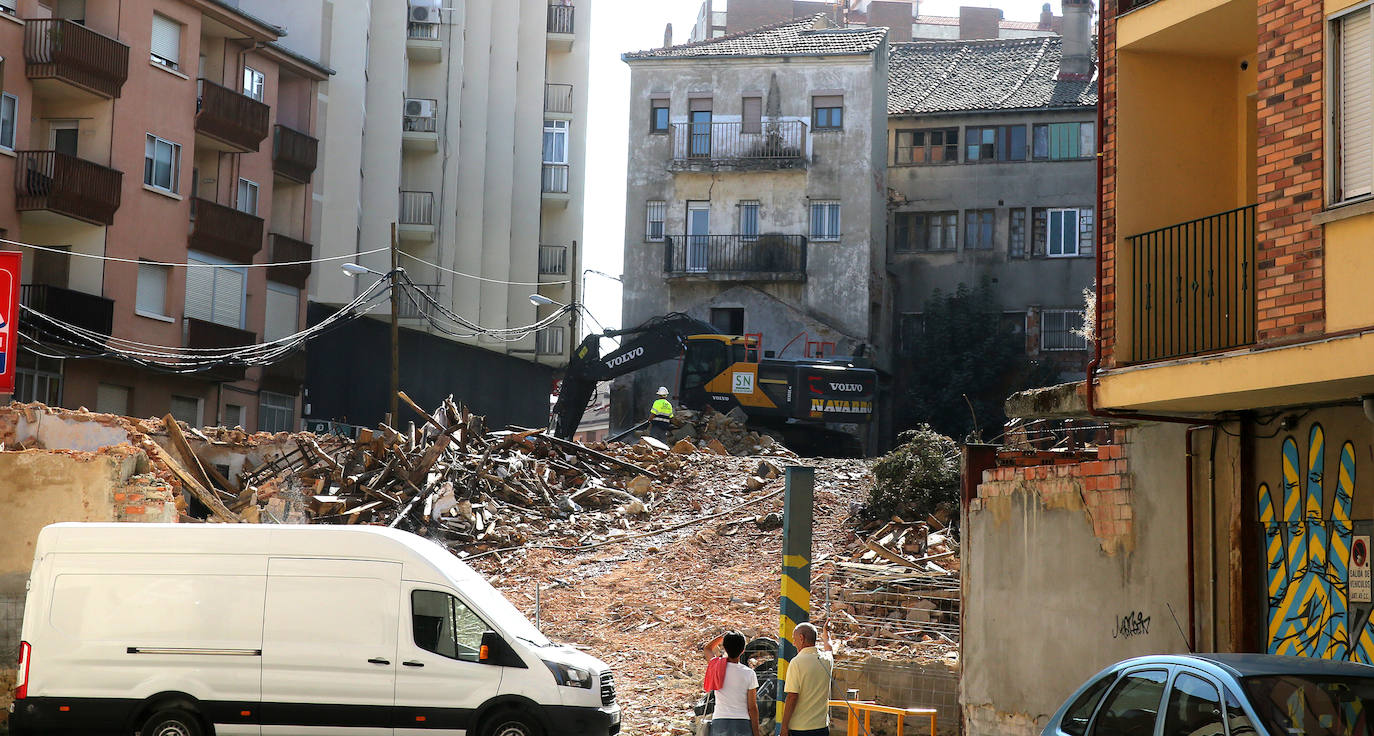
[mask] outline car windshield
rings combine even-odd
[[[1242,680],[1253,706],[1271,734],[1278,736],[1371,736],[1371,711],[1374,707],[1374,678],[1306,675],[1251,676]]]

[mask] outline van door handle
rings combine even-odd
[[[403,666],[414,667],[424,667],[424,663],[422,662],[412,660],[403,662]]]
[[[390,661],[386,659],[378,658],[371,658],[367,660],[370,663],[380,665],[389,665]]]

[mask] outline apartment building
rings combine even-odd
[[[974,288],[987,279],[1004,309],[1004,324],[1024,338],[1027,355],[1055,365],[1068,377],[1081,376],[1089,355],[1082,330],[1084,291],[1093,284],[1096,229],[1096,74],[1090,54],[1090,7],[1066,1],[1066,35],[1012,40],[931,41],[891,44],[889,54],[888,127],[888,184],[890,192],[889,256],[898,356],[913,357],[924,324],[923,308],[936,291],[950,294],[962,283]],[[906,385],[903,360],[897,362],[898,391]]]
[[[867,26],[888,28],[888,43],[934,39],[971,39],[1024,38],[1056,35],[1059,31],[1062,19],[1052,14],[1049,3],[1044,4],[1039,21],[1016,21],[1004,19],[1000,8],[961,6],[959,16],[942,16],[920,13],[920,0],[704,0],[688,40],[695,42],[746,31],[756,27],[820,13],[836,24],[844,27]]]
[[[298,425],[303,364],[298,358],[267,367],[228,367],[187,375],[169,375],[131,362],[161,349],[205,349],[249,345],[293,334],[303,327],[310,265],[280,265],[310,259],[317,156],[315,89],[330,73],[324,66],[276,44],[284,29],[213,0],[126,0],[120,3],[73,0],[0,0],[0,47],[5,58],[0,99],[0,182],[0,237],[44,248],[4,247],[24,252],[22,303],[40,316],[25,313],[15,398],[136,416],[173,415],[194,425],[214,423],[264,430],[290,430]],[[72,329],[133,341],[103,357],[62,357],[91,351]]]
[[[435,405],[449,393],[498,424],[513,422],[535,426],[548,422],[548,391],[575,342],[576,322],[568,319],[515,341],[482,335],[455,323],[454,316],[485,328],[504,329],[533,324],[558,307],[533,305],[528,297],[535,292],[561,304],[579,300],[586,141],[590,0],[517,0],[510,2],[416,0],[392,3],[338,3],[325,0],[238,0],[237,5],[312,31],[286,37],[288,48],[323,59],[337,72],[321,91],[320,120],[331,154],[320,162],[318,256],[354,255],[390,245],[393,222],[398,232],[398,263],[418,289],[403,294],[398,310],[401,327],[400,387],[418,402]],[[308,387],[311,419],[367,424],[382,420],[389,404],[389,310],[384,308],[325,336],[311,347]],[[315,324],[351,300],[376,276],[350,277],[334,267],[323,269],[311,287],[310,323]],[[357,256],[357,264],[384,273],[390,270],[389,253]]]
[[[669,312],[685,312],[716,325],[725,334],[761,333],[763,351],[780,357],[862,355],[886,368],[885,285],[885,181],[887,48],[884,29],[837,29],[822,13],[714,40],[624,54],[631,76],[623,313],[626,326]],[[675,385],[674,365],[666,364],[638,372],[618,382],[612,393],[612,431],[629,426],[646,411],[655,388]]]

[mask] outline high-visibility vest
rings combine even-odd
[[[674,411],[671,402],[664,398],[659,398],[654,403],[650,412],[654,418],[665,418],[669,419],[673,417]]]

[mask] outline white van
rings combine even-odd
[[[482,736],[560,736],[564,734],[617,734],[621,725],[613,678],[607,664],[570,647],[555,645],[477,573],[436,544],[406,532],[361,526],[128,524],[63,524],[48,525],[39,535],[24,611],[19,678],[10,720],[11,734],[141,734],[145,736],[228,736],[244,734],[478,734]]]

